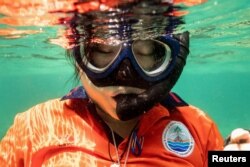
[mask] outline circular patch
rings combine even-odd
[[[190,133],[186,126],[182,123],[177,121],[171,121],[166,127],[163,132],[162,141],[165,148],[167,150],[177,155],[182,157],[186,157],[192,153],[193,151],[194,146],[194,142],[193,138]]]

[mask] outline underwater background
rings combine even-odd
[[[191,36],[190,47],[190,53],[185,70],[173,90],[173,91],[180,95],[187,103],[194,105],[205,111],[217,124],[224,138],[235,128],[240,127],[250,129],[250,113],[249,109],[250,99],[250,13],[250,4],[248,0],[210,0],[206,3],[187,8],[188,13],[185,17],[185,24],[181,30],[188,30]],[[43,24],[20,26],[3,21],[6,15],[2,14],[0,17],[0,122],[0,140],[4,135],[13,122],[14,118],[17,113],[22,112],[37,104],[53,98],[61,97],[71,89],[79,84],[74,78],[74,70],[70,61],[66,58],[65,49],[60,46],[55,44],[60,26],[47,26]]]

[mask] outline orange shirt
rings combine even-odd
[[[16,116],[14,123],[0,143],[0,165],[6,167],[39,167],[41,166],[46,167],[50,166],[59,167],[102,167],[109,166],[113,163],[112,160],[117,162],[117,156],[115,146],[109,142],[109,140],[102,125],[89,108],[89,104],[87,100],[77,99],[70,99],[62,101],[55,99],[35,106],[29,110]],[[141,144],[142,148],[141,154],[136,156],[130,150],[128,155],[126,149],[130,141],[130,148],[134,148],[133,140],[128,137],[123,140],[118,146],[118,154],[120,155],[125,151],[123,158],[120,160],[123,165],[125,162],[127,167],[150,167],[154,166],[161,167],[203,167],[207,166],[207,154],[208,150],[223,150],[223,140],[215,124],[207,117],[205,113],[192,106],[181,106],[171,110],[171,111],[162,105],[158,104],[142,116],[137,130],[136,137]]]

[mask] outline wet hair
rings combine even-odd
[[[76,56],[76,53],[74,52],[79,52],[79,51],[78,47],[74,47],[66,50],[66,56],[67,58],[74,68],[74,73],[73,77],[76,83],[77,82],[78,82],[80,78],[79,77],[80,70],[77,64],[75,56]]]

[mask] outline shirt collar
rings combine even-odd
[[[160,120],[161,118],[170,116],[169,108],[180,106],[184,106],[187,105],[177,94],[173,93],[169,93],[169,95],[165,100],[160,103],[156,105],[146,113],[142,115],[138,130],[138,135],[142,135],[146,132]],[[88,99],[87,93],[86,92],[83,86],[80,86],[73,89],[67,94],[61,98],[61,100],[74,99]]]
[[[169,96],[163,101],[159,104],[156,105],[146,113],[142,115],[142,117],[140,123],[140,129],[138,133],[142,135],[145,132],[151,127],[159,120],[164,117],[169,117],[170,115],[169,109],[168,108],[178,107],[188,105],[188,104],[183,101],[177,94],[173,93],[169,93]],[[87,93],[86,92],[83,86],[80,86],[73,89],[67,94],[61,98],[61,100],[74,99],[88,99]]]
[[[67,94],[62,97],[61,100],[74,99],[88,99],[87,93],[86,92],[84,88],[82,87],[84,86],[80,86],[78,87],[77,87],[73,89]]]

